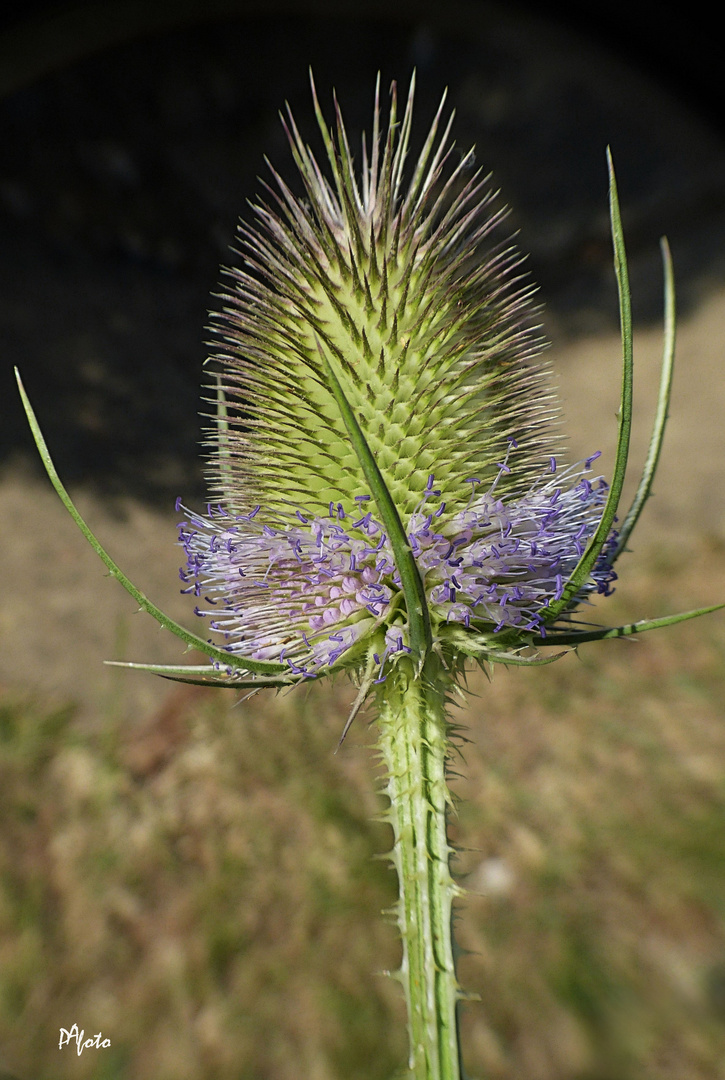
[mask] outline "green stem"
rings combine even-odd
[[[403,986],[407,1004],[410,1045],[409,1080],[461,1080],[456,1008],[460,993],[455,971],[451,923],[452,903],[457,891],[449,869],[451,851],[447,836],[447,812],[451,802],[446,781],[446,765],[449,748],[445,703],[450,680],[436,656],[430,654],[420,676],[416,676],[413,662],[399,661],[378,689],[379,747],[387,773],[385,791],[390,801],[388,817],[394,831],[394,846],[391,855],[399,877],[398,921],[403,947],[402,965],[397,975]]]

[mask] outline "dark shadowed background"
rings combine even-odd
[[[369,125],[375,72],[406,87],[413,67],[418,71],[418,135],[422,134],[445,86],[457,113],[456,140],[463,150],[475,143],[477,159],[511,206],[511,221],[553,318],[567,332],[615,323],[606,210],[605,146],[611,143],[618,171],[634,270],[635,313],[640,322],[660,317],[656,238],[666,229],[674,246],[685,306],[725,272],[722,238],[725,218],[725,157],[712,98],[720,80],[706,83],[702,27],[671,51],[678,25],[653,26],[636,5],[598,20],[570,20],[566,7],[485,4],[157,3],[73,4],[26,15],[6,31],[0,62],[5,95],[0,111],[1,323],[3,346],[1,460],[21,454],[34,460],[7,370],[17,363],[41,415],[62,472],[68,481],[92,481],[105,493],[130,493],[161,504],[200,493],[198,395],[206,313],[240,213],[259,190],[265,153],[289,177],[289,161],[278,113],[287,100],[304,130],[314,139],[308,76],[311,65],[324,103],[335,87],[353,133]]]

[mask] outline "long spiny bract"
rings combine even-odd
[[[493,244],[483,260],[479,251],[503,219],[478,172],[471,176],[468,155],[451,167],[450,120],[441,134],[442,101],[406,190],[402,182],[412,123],[413,84],[400,122],[394,85],[387,132],[382,136],[377,92],[370,152],[364,143],[359,181],[342,117],[336,105],[335,131],[327,127],[315,96],[315,109],[332,178],[329,182],[288,112],[285,124],[295,162],[305,187],[307,201],[299,200],[272,169],[276,186],[271,201],[256,204],[257,224],[239,226],[247,268],[229,270],[233,285],[214,324],[226,347],[218,353],[228,414],[224,430],[213,434],[212,479],[219,501],[232,514],[242,513],[261,503],[269,520],[288,521],[300,507],[309,514],[324,515],[331,503],[371,494],[332,393],[327,364],[337,376],[403,521],[415,511],[432,473],[454,506],[469,495],[468,477],[493,480],[510,438],[519,440],[515,488],[522,491],[551,447],[554,406],[544,385],[547,370],[538,357],[539,341],[532,323],[531,291],[513,275],[520,256],[507,244]],[[224,469],[218,467],[223,443]]]

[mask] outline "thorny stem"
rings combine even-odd
[[[378,744],[386,771],[385,790],[391,804],[386,816],[394,830],[394,844],[391,856],[399,878],[399,896],[396,911],[403,949],[402,965],[395,976],[402,982],[407,1005],[410,1049],[408,1067],[409,1080],[460,1080],[461,1074],[456,1008],[461,995],[455,972],[451,920],[453,899],[459,893],[448,868],[451,852],[447,835],[447,812],[451,802],[446,781],[446,766],[449,744],[445,705],[450,680],[435,654],[430,654],[420,677],[416,677],[413,662],[398,662],[378,689]]]

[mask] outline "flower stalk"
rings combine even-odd
[[[451,849],[447,837],[447,817],[451,802],[446,779],[449,746],[446,693],[454,687],[436,656],[430,656],[420,677],[411,662],[402,662],[377,690],[378,746],[385,773],[383,788],[390,804],[386,817],[393,829],[394,841],[391,857],[397,872],[400,889],[396,912],[403,953],[401,966],[396,975],[403,987],[407,1008],[409,1036],[409,1075],[412,1080],[458,1080],[461,1075],[456,1010],[460,992],[455,970],[452,928],[452,904],[459,891],[450,872]]]

